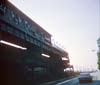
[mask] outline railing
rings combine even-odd
[[[53,47],[63,52],[66,52],[64,46],[63,46],[56,41],[55,42],[55,38],[54,40],[52,36],[51,40],[52,44]]]

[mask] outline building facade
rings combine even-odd
[[[65,74],[64,71],[65,68],[73,68],[70,64],[70,62],[69,57],[67,52],[61,49],[61,50],[54,47],[51,42],[51,35],[36,23],[23,13],[7,0],[0,0],[0,48],[1,52],[0,59],[0,66],[2,70],[1,72],[0,70],[0,74],[2,78],[2,82],[6,85],[10,84],[11,85],[30,85],[37,84],[40,82],[42,82],[54,79],[60,77]],[[62,59],[65,58],[65,60]],[[6,78],[3,77],[5,76]],[[2,75],[3,74],[5,75]],[[4,82],[5,81],[7,82]]]

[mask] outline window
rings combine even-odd
[[[16,25],[18,25],[19,21],[17,15],[16,15],[14,19]]]
[[[12,10],[11,13],[12,18],[16,17],[15,16],[14,12]]]
[[[18,17],[18,20],[20,24],[22,21],[20,17]]]
[[[20,37],[20,31],[16,30],[14,30],[14,35],[18,37]]]
[[[30,41],[30,35],[29,37],[26,33],[25,35],[26,41]]]
[[[8,32],[12,34],[13,32],[13,28],[9,27],[7,27]]]
[[[0,29],[1,29],[5,31],[7,30],[6,26],[4,24],[0,24]]]
[[[35,32],[31,31],[33,38],[35,36]]]
[[[4,6],[1,2],[0,5],[0,14],[3,15],[6,11],[6,6]]]
[[[7,18],[11,21],[9,22],[14,22],[11,20],[13,20],[15,16],[14,12],[9,9],[7,9],[7,14],[6,12],[7,16]]]
[[[34,43],[33,39],[34,38],[30,37],[30,42],[33,43]]]
[[[20,38],[22,39],[26,38],[24,36],[24,33],[22,31],[20,34]]]

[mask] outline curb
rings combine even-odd
[[[60,82],[63,81],[71,79],[77,76],[73,76],[69,77],[57,80],[45,83],[39,85],[55,85],[55,84]]]

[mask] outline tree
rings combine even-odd
[[[100,52],[98,52],[98,69],[100,69]]]

